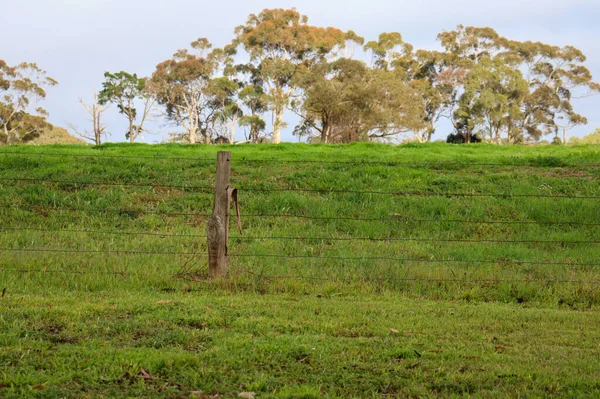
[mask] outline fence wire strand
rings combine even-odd
[[[294,218],[310,220],[335,221],[395,222],[443,223],[487,224],[524,225],[559,225],[578,226],[599,227],[600,223],[567,221],[535,221],[513,220],[483,220],[479,221],[475,220],[459,219],[430,219],[406,217],[401,215],[395,216],[373,218],[357,217],[338,217],[316,216],[293,214],[272,214],[260,213],[258,214],[241,214],[241,218]],[[28,207],[0,204],[0,209],[18,210],[30,212],[36,211],[41,212],[46,212],[53,211],[109,213],[125,214],[173,216],[186,217],[211,217],[210,213],[179,212],[157,211],[138,209],[92,208],[86,208],[66,206],[58,207],[41,207],[37,205],[31,205]]]
[[[295,164],[312,164],[366,166],[374,165],[391,166],[424,166],[429,167],[433,166],[454,167],[528,167],[551,168],[566,168],[581,167],[600,168],[600,164],[592,163],[580,163],[572,164],[556,163],[551,160],[545,163],[543,159],[539,162],[533,162],[529,159],[522,159],[525,163],[502,163],[498,162],[484,163],[473,163],[468,160],[460,161],[407,161],[385,160],[364,161],[360,160],[347,160],[333,161],[327,160],[264,158],[248,158],[242,157],[235,160],[235,163],[244,164],[262,163]],[[167,157],[160,155],[142,155],[94,154],[65,153],[61,152],[30,152],[0,151],[0,155],[25,156],[38,156],[88,158],[125,159],[134,159],[171,161],[175,160],[180,161],[209,162],[208,163],[214,164],[215,158],[173,157]],[[522,161],[518,157],[510,159],[513,161]]]
[[[21,177],[15,178],[6,178],[2,177],[0,181],[11,181],[31,183],[47,183],[71,185],[76,186],[76,185],[107,186],[141,187],[148,187],[156,189],[167,188],[171,188],[187,190],[211,190],[206,192],[210,194],[214,193],[214,188],[210,186],[205,186],[181,185],[161,184],[139,183],[117,182],[97,182],[75,181],[55,179],[33,178],[25,178]]]
[[[517,243],[540,244],[600,244],[600,240],[520,240],[486,239],[479,240],[471,239],[443,238],[415,237],[336,237],[314,236],[230,236],[230,240],[245,241],[251,240],[276,241],[355,241],[380,242],[423,242],[476,243]],[[118,235],[130,235],[167,237],[196,238],[207,238],[207,235],[197,234],[179,234],[155,232],[143,231],[117,231],[97,230],[75,229],[54,229],[31,227],[10,227],[0,226],[0,232],[16,231],[25,232],[31,231],[36,232],[65,233],[97,234]]]

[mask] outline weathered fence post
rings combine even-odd
[[[230,183],[230,168],[231,152],[220,151],[217,155],[216,176],[216,182],[213,213],[207,225],[208,248],[209,260],[209,273],[211,277],[224,277],[227,273],[228,258],[227,254],[228,236],[230,197],[229,189]]]

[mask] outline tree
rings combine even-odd
[[[191,43],[191,47],[197,53],[193,54],[186,49],[177,51],[172,58],[157,65],[156,69],[150,80],[150,90],[156,97],[159,103],[165,107],[167,118],[184,128],[191,144],[196,144],[198,134],[202,137],[202,141],[207,144],[211,142],[211,133],[210,128],[217,116],[217,109],[214,94],[211,90],[211,83],[223,59],[224,50],[216,49],[210,53],[206,54],[212,46],[206,38],[201,38]]]
[[[501,134],[505,134],[509,142],[523,142],[527,137],[537,140],[544,134],[556,133],[560,126],[573,126],[586,123],[586,119],[575,112],[571,102],[574,92],[583,91],[587,94],[600,91],[600,85],[594,82],[588,69],[584,67],[585,57],[579,50],[571,46],[559,47],[536,42],[520,42],[503,38],[491,28],[465,27],[460,26],[456,30],[442,33],[437,36],[444,48],[444,69],[451,71],[461,71],[455,86],[453,113],[455,128],[462,127],[467,141],[469,125],[492,136],[494,141],[499,142]]]
[[[418,94],[392,71],[368,68],[366,64],[360,61],[342,58],[333,62],[324,62],[305,75],[302,84],[304,95],[303,101],[296,105],[297,111],[302,118],[302,123],[295,128],[295,135],[310,135],[313,130],[318,131],[320,143],[376,140],[388,138],[407,131],[420,128],[422,124],[422,111],[417,100]]]
[[[587,135],[582,138],[577,137],[573,137],[569,140],[569,144],[573,145],[592,144],[596,144],[596,145],[600,144],[600,128],[597,128],[594,132]]]
[[[478,133],[482,137],[488,136],[491,141],[498,144],[501,140],[502,133],[506,131],[509,142],[523,142],[524,138],[520,131],[514,129],[513,121],[519,121],[522,117],[522,109],[524,100],[528,92],[528,85],[520,72],[507,65],[499,58],[490,59],[486,58],[472,68],[467,74],[464,80],[464,92],[458,102],[458,108],[455,112],[455,116],[458,121],[468,121],[473,127],[480,126],[479,132],[465,132],[465,141],[470,143],[470,138],[466,134]]]
[[[269,107],[273,114],[272,134],[274,143],[279,143],[281,138],[281,130],[284,124],[284,112],[298,88],[296,80],[299,74],[305,69],[309,69],[316,63],[322,61],[330,54],[344,46],[346,36],[341,30],[333,28],[322,28],[308,25],[308,18],[300,14],[294,9],[266,9],[257,15],[250,15],[245,25],[236,27],[234,45],[243,47],[250,57],[250,62],[259,74],[269,101]]]
[[[98,96],[94,91],[93,96],[93,103],[91,104],[86,103],[82,98],[79,98],[79,102],[86,110],[90,117],[88,121],[92,122],[92,131],[87,130],[81,131],[76,124],[68,123],[67,126],[77,135],[93,142],[97,145],[100,145],[102,141],[102,137],[106,135],[106,130],[107,126],[101,122],[102,115],[109,107],[100,105],[98,100]]]
[[[240,125],[249,128],[249,135],[248,139],[253,143],[258,143],[260,135],[266,128],[266,124],[261,115],[268,109],[268,99],[262,87],[262,86],[251,84],[244,87],[238,94],[238,96],[241,102],[249,111],[240,118]]]
[[[412,106],[415,113],[420,113],[422,120],[420,126],[413,125],[414,129],[412,132],[415,140],[419,142],[429,142],[436,130],[436,125],[442,117],[448,114],[452,107],[455,94],[456,96],[455,81],[459,75],[445,67],[445,59],[442,53],[434,51],[419,50],[415,51],[413,46],[404,41],[401,34],[397,32],[381,33],[377,41],[368,42],[364,47],[365,51],[371,54],[372,62],[375,67],[382,70],[395,72],[397,78],[403,81],[417,93],[405,107]]]
[[[98,99],[99,105],[105,105],[108,103],[112,103],[116,104],[121,114],[125,115],[128,120],[128,129],[126,136],[132,144],[143,131],[143,126],[151,112],[155,100],[149,94],[146,88],[147,79],[143,78],[138,78],[136,74],[131,74],[124,71],[113,73],[106,72],[104,75],[106,79],[103,85],[103,89],[99,94]],[[139,119],[139,123],[136,123],[138,119],[138,114],[136,104],[137,99],[143,101],[143,110]]]
[[[24,62],[15,66],[10,66],[4,61],[0,59],[0,145],[30,141],[39,136],[47,126],[46,119],[48,115],[47,111],[40,107],[35,108],[37,115],[31,115],[28,111],[46,97],[46,89],[57,84],[56,80],[48,77],[46,72],[33,63]]]
[[[559,47],[537,42],[523,42],[503,40],[503,44],[510,51],[512,63],[522,70],[530,88],[529,93],[524,101],[523,116],[517,125],[520,129],[532,136],[537,137],[550,133],[557,133],[561,126],[565,126],[569,128],[587,123],[587,119],[581,115],[576,113],[571,102],[577,92],[583,91],[587,95],[600,92],[600,84],[593,82],[591,72],[582,64],[587,60],[581,51],[572,46]]]
[[[229,138],[231,143],[233,143],[235,138],[235,127],[238,120],[243,114],[243,113],[236,100],[236,96],[239,88],[239,83],[226,76],[211,79],[208,89],[209,95],[214,96],[215,105],[219,110],[216,116],[221,123],[229,123]]]

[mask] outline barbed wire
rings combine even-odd
[[[519,166],[530,167],[552,168],[587,167],[600,168],[600,164],[594,163],[579,163],[571,164],[559,163],[555,164],[551,159],[546,164],[543,158],[538,162],[520,163],[475,163],[464,160],[463,162],[449,161],[405,161],[383,160],[366,161],[342,160],[338,161],[293,159],[267,158],[257,159],[241,157],[232,161],[232,163],[267,163],[316,164],[351,165],[365,166],[372,165],[403,166],[436,166],[434,165],[453,167],[492,167],[496,166],[511,167]],[[90,158],[144,159],[197,161],[215,163],[215,158],[171,157],[167,157],[160,155],[124,155],[92,154],[39,152],[39,153],[30,152],[0,151],[0,154],[6,155],[23,156],[62,156]],[[513,158],[513,160],[521,160],[518,158]],[[531,159],[523,159],[527,162]]]
[[[277,236],[231,236],[230,239],[242,240],[267,240],[300,241],[363,241],[386,242],[403,241],[416,242],[441,242],[464,243],[524,243],[547,244],[600,244],[600,240],[514,240],[492,239],[483,239],[479,240],[471,239],[439,238],[403,237],[331,237],[319,236],[309,237]]]
[[[438,259],[404,258],[383,256],[369,257],[324,256],[320,255],[292,255],[270,254],[255,254],[233,253],[226,256],[233,258],[266,258],[289,259],[312,259],[342,261],[387,261],[400,262],[423,263],[451,263],[474,264],[506,264],[529,265],[551,265],[574,266],[584,266],[589,267],[596,266],[600,266],[600,263],[551,262],[543,261],[527,261],[511,259],[493,260],[472,260]],[[129,250],[98,250],[76,249],[36,248],[0,248],[0,252],[4,251],[8,252],[57,253],[85,253],[108,254],[147,255],[186,256],[190,256],[209,255],[205,252],[164,252]]]
[[[377,218],[355,217],[338,217],[316,216],[288,214],[242,214],[241,217],[246,218],[295,218],[313,220],[326,220],[349,221],[378,221],[383,222],[392,221],[413,222],[436,223],[455,223],[478,224],[515,224],[520,225],[524,224],[543,225],[567,225],[590,226],[600,226],[600,223],[577,222],[569,221],[520,221],[514,220],[510,221],[492,220],[485,220],[481,221],[457,219],[434,219],[412,218],[401,216],[381,217]]]
[[[175,185],[169,184],[132,183],[120,182],[97,182],[75,181],[54,179],[32,178],[22,178],[24,177],[13,178],[1,177],[0,181],[14,181],[38,183],[50,183],[72,185],[82,185],[105,186],[124,186],[139,187],[164,188],[174,188],[188,190],[192,189],[197,190],[211,190],[206,193],[214,194],[214,188],[210,186]]]
[[[547,284],[554,283],[583,284],[600,285],[600,281],[593,280],[589,281],[560,279],[480,279],[436,278],[406,277],[402,278],[392,277],[370,277],[361,279],[355,278],[334,278],[306,276],[284,275],[266,275],[245,271],[246,274],[250,274],[261,279],[283,280],[288,279],[308,280],[315,281],[342,282],[348,282],[360,283],[365,281],[370,282],[426,282],[439,283],[443,282],[464,283],[518,283],[543,282]]]
[[[237,192],[296,192],[330,194],[384,195],[397,196],[424,197],[477,197],[500,198],[506,199],[515,198],[589,199],[600,199],[600,196],[583,195],[543,194],[488,193],[444,193],[409,191],[401,191],[343,190],[335,189],[275,188],[239,187]],[[209,190],[204,193],[209,194],[214,193],[214,188],[210,186],[161,184],[141,183],[113,182],[99,182],[77,181],[54,179],[41,178],[7,177],[0,177],[0,181],[14,181],[30,183],[46,183],[72,185],[105,186],[143,187],[160,188],[173,188],[187,190]]]
[[[480,197],[503,198],[551,198],[555,199],[559,198],[570,199],[600,199],[600,196],[576,196],[549,194],[525,194],[503,193],[445,193],[398,191],[369,191],[349,190],[327,189],[313,189],[291,188],[262,188],[240,187],[238,192],[297,192],[320,193],[351,194],[387,195],[398,196],[425,197]]]
[[[412,218],[399,215],[394,215],[387,217],[375,217],[371,218],[363,217],[338,217],[316,216],[293,214],[271,214],[261,213],[259,214],[241,214],[241,218],[294,218],[312,220],[335,221],[398,222],[441,223],[487,224],[518,225],[559,225],[576,226],[599,227],[600,223],[567,221],[555,221],[489,220],[439,219]],[[28,208],[0,204],[0,209],[46,212],[52,211],[112,213],[121,214],[136,214],[141,215],[145,214],[167,216],[194,217],[211,217],[212,215],[208,213],[180,212],[155,211],[149,210],[121,208],[123,209],[107,208],[84,208],[67,206],[57,207],[42,207],[38,205],[32,205]]]
[[[55,229],[45,228],[23,227],[8,227],[0,226],[0,232],[13,231],[18,231],[22,232],[29,231],[41,232],[64,233],[98,234],[117,235],[153,236],[163,237],[196,238],[207,238],[207,235],[185,234],[179,234],[155,232],[135,231],[136,232],[128,231],[114,231],[98,230],[76,229]]]
[[[139,215],[146,214],[151,215],[174,216],[208,217],[212,214],[208,214],[185,212],[169,212],[121,208],[123,209],[107,208],[84,208],[67,206],[57,207],[42,207],[32,204],[30,208],[17,207],[10,205],[0,205],[0,209],[22,210],[31,212],[32,211],[51,211],[84,212],[110,213],[123,214],[134,214]]]
[[[476,278],[472,279],[464,278],[433,278],[411,277],[379,277],[355,278],[335,278],[289,275],[267,275],[245,271],[241,274],[249,274],[261,280],[303,280],[327,282],[358,283],[372,282],[376,283],[391,282],[413,282],[438,283],[454,283],[467,284],[471,283],[500,284],[529,283],[560,284],[600,285],[600,281],[593,280],[589,281],[578,280],[556,279],[484,279]],[[123,277],[136,275],[136,273],[121,271],[70,270],[48,269],[26,269],[0,268],[0,272],[27,273],[73,274],[84,275],[84,274],[101,275],[115,275]],[[211,280],[210,276],[206,275],[202,275],[202,280]]]
[[[215,163],[215,158],[203,158],[181,157],[167,157],[156,155],[157,156],[127,155],[119,155],[97,154],[62,153],[60,152],[57,153],[47,152],[40,153],[28,152],[0,151],[0,154],[4,155],[25,156],[46,156],[53,157],[58,156],[60,157],[65,156],[77,158],[95,158],[118,159],[134,159],[157,160],[184,160]]]
[[[245,241],[254,240],[311,241],[361,241],[384,242],[439,242],[462,243],[521,243],[544,244],[600,244],[600,240],[528,240],[530,239],[521,240],[485,239],[478,240],[472,239],[446,238],[412,237],[337,237],[315,236],[229,236],[231,240]],[[135,231],[118,231],[75,229],[59,229],[28,227],[10,227],[0,226],[0,232],[15,231],[23,232],[27,231],[61,233],[101,234],[116,235],[156,236],[161,237],[200,238],[207,238],[207,235],[191,234],[179,234],[155,232]]]
[[[151,251],[129,250],[92,250],[66,249],[44,248],[0,248],[0,252],[4,251],[11,252],[27,252],[58,253],[85,253],[108,254],[142,255],[154,255],[177,256],[186,256],[209,255],[205,252],[161,252]]]
[[[88,270],[83,271],[77,270],[69,270],[47,269],[20,269],[4,268],[0,268],[0,272],[4,272],[29,273],[36,273],[73,274],[89,274],[100,275],[104,274],[109,275],[119,275],[124,277],[132,273],[122,272],[96,271]]]
[[[326,260],[359,261],[386,261],[401,262],[424,263],[454,263],[477,264],[507,264],[530,265],[551,265],[574,266],[600,266],[600,263],[585,263],[563,262],[526,261],[510,259],[496,260],[467,260],[445,259],[402,258],[382,256],[372,257],[357,257],[335,256],[309,255],[289,255],[267,254],[234,254],[228,254],[229,257],[240,258],[254,257],[259,258],[297,259],[317,259]]]

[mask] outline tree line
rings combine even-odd
[[[78,134],[96,143],[101,142],[107,130],[100,118],[108,105],[114,104],[127,121],[125,136],[133,143],[142,133],[153,109],[160,109],[164,118],[184,131],[171,139],[191,143],[210,143],[216,140],[233,141],[236,127],[243,127],[248,141],[255,143],[267,138],[279,144],[287,111],[297,115],[300,122],[293,129],[294,135],[323,143],[386,140],[404,136],[419,142],[430,142],[442,119],[449,120],[454,130],[448,141],[459,142],[525,143],[587,123],[586,118],[574,111],[573,98],[599,93],[600,88],[585,65],[586,56],[574,46],[561,47],[532,41],[515,41],[501,36],[491,28],[457,26],[456,30],[442,32],[437,37],[442,50],[415,49],[397,32],[383,33],[374,41],[367,41],[353,31],[310,25],[306,16],[293,9],[265,9],[236,28],[232,42],[221,48],[214,48],[206,38],[200,38],[157,65],[151,76],[143,77],[125,71],[106,73],[102,89],[89,104],[80,99],[93,121],[92,131],[82,131],[71,125]],[[46,96],[46,88],[57,83],[35,64],[25,63],[12,67],[0,60],[0,144],[23,142],[37,135],[48,114],[39,107],[35,115],[27,111]]]

